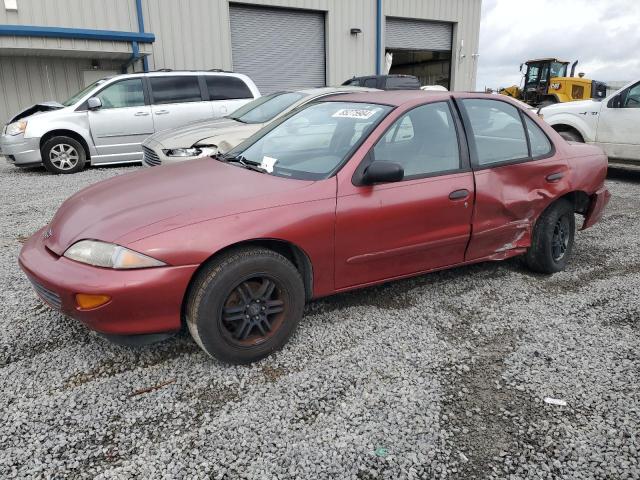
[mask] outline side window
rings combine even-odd
[[[374,88],[378,87],[377,86],[377,79],[375,78],[369,78],[364,81],[363,87]]]
[[[109,86],[97,94],[97,98],[101,100],[103,109],[133,107],[142,106],[145,104],[142,79],[137,78],[120,81]]]
[[[197,75],[191,76],[171,76],[149,77],[151,86],[154,104],[169,104],[174,103],[197,102],[202,101],[200,88]]]
[[[217,76],[209,75],[205,76],[207,88],[209,93],[210,100],[246,99],[254,97],[247,85],[239,78],[230,76],[216,75]]]
[[[470,121],[477,154],[477,160],[480,166],[529,158],[529,153],[524,128],[517,108],[505,102],[493,100],[475,99],[466,99],[462,101]]]
[[[625,99],[623,107],[626,108],[640,108],[640,82],[630,88],[627,93]]]
[[[533,158],[550,154],[552,149],[550,141],[537,124],[527,116],[525,116],[525,121],[527,128],[531,149],[531,155]]]
[[[453,119],[448,104],[443,102],[438,102],[425,105],[415,108],[398,119],[389,130],[377,143],[374,148],[374,161],[385,161],[396,162],[403,166],[406,178],[456,170],[460,168],[460,158],[457,134]]]

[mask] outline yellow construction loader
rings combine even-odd
[[[581,72],[576,78],[574,74],[578,60],[572,64],[571,73],[567,77],[568,62],[552,58],[530,60],[520,65],[520,72],[525,67],[522,87],[514,86],[500,89],[499,93],[519,99],[533,106],[544,106],[554,103],[567,102],[592,98],[604,98],[606,94],[606,85],[602,82],[586,79]]]

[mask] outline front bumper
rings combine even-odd
[[[605,209],[610,199],[611,195],[606,187],[603,187],[595,193],[591,198],[591,202],[585,217],[581,230],[583,230],[592,226],[601,219]]]
[[[176,332],[181,328],[181,314],[182,304],[190,279],[198,266],[172,266],[134,270],[115,270],[90,266],[56,255],[45,247],[42,236],[45,229],[41,229],[26,242],[19,256],[19,264],[33,285],[40,298],[56,309],[86,325],[90,329],[107,335],[134,335]],[[78,293],[110,295],[111,300],[102,306],[88,310],[78,309],[74,295]]]
[[[4,155],[10,162],[16,166],[25,167],[41,164],[40,143],[40,138],[26,138],[22,135],[17,135],[13,136],[4,134],[0,136],[0,155]]]

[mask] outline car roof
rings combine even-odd
[[[341,101],[367,103],[375,103],[384,104],[392,106],[399,106],[406,103],[418,102],[421,100],[431,99],[435,100],[442,99],[449,99],[452,92],[413,90],[391,90],[387,91],[380,91],[344,94],[337,96],[330,96],[323,100],[330,101]]]
[[[371,92],[380,91],[379,89],[363,87],[349,86],[336,86],[334,87],[323,87],[299,90],[299,92],[312,96],[325,95],[325,94],[347,92]]]

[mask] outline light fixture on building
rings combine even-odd
[[[5,10],[10,11],[16,11],[18,10],[17,5],[17,0],[4,0],[4,2]]]
[[[100,64],[98,60],[94,59],[91,62],[91,68],[94,70],[98,70],[100,68]]]
[[[362,30],[359,28],[351,28],[350,30],[350,34],[356,36],[362,33]]]

